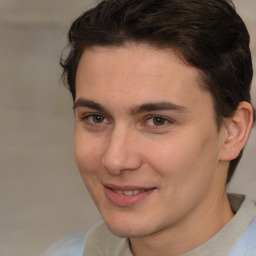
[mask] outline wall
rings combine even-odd
[[[0,255],[7,256],[20,256],[39,255],[42,250],[54,241],[59,238],[76,231],[87,229],[101,219],[85,189],[74,162],[72,140],[73,122],[71,97],[59,80],[60,70],[58,63],[60,54],[66,44],[66,33],[72,20],[88,7],[92,5],[93,1],[77,0],[73,1],[65,0],[56,1],[52,0],[37,1],[33,0],[0,0],[0,131],[0,198],[1,202],[0,215]],[[238,172],[229,189],[233,191],[246,193],[256,201],[256,174],[255,170],[256,162],[256,133],[254,128],[249,141],[244,158]],[[252,46],[253,55],[255,65],[256,43],[256,2],[252,0],[236,0],[238,10],[245,19],[253,39]],[[256,100],[256,87],[254,78],[254,103]]]

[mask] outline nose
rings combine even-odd
[[[121,128],[114,128],[114,129],[109,138],[106,150],[102,160],[102,163],[105,169],[107,169],[111,174],[118,175],[123,173],[127,171],[134,171],[139,169],[142,164],[142,159],[141,155],[138,151],[138,140],[137,142],[138,137],[136,136],[135,131],[129,131],[129,128],[119,127]]]

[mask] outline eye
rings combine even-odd
[[[166,119],[165,119],[161,117],[153,117],[152,120],[153,124],[157,126],[162,125],[164,125],[166,123]]]
[[[171,120],[168,119],[161,116],[152,116],[148,118],[147,121],[147,125],[154,126],[163,126],[167,124],[171,123]]]
[[[86,121],[88,123],[97,125],[95,124],[103,124],[109,121],[103,116],[99,114],[89,114],[87,115],[86,115],[81,118],[83,120],[81,121]]]
[[[105,119],[103,116],[95,114],[92,115],[88,117],[88,121],[95,123],[102,123],[106,120]]]

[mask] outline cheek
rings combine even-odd
[[[209,141],[200,134],[199,133],[197,137],[195,132],[191,137],[189,132],[187,135],[183,133],[183,136],[176,136],[170,140],[166,140],[153,146],[154,150],[148,156],[148,160],[155,171],[157,169],[158,174],[164,177],[169,178],[174,182],[178,183],[181,179],[183,183],[190,182],[189,178],[193,177],[193,179],[202,179],[204,175],[208,175],[205,171],[206,168],[209,168],[209,164],[210,164],[216,160],[215,152],[212,152],[212,148],[214,148],[214,144],[213,140]]]
[[[75,158],[78,168],[80,172],[83,176],[87,174],[95,172],[95,170],[97,170],[100,163],[101,153],[101,147],[99,147],[99,143],[97,143],[97,140],[93,140],[88,136],[83,135],[75,133],[74,142],[74,148]]]
[[[212,152],[211,147],[214,146],[214,141],[208,141],[204,139],[200,140],[199,137],[194,136],[193,138],[184,136],[182,140],[177,137],[170,142],[162,143],[154,147],[154,152],[148,157],[151,167],[160,178],[162,191],[163,204],[166,204],[166,201],[171,202],[170,205],[172,211],[172,205],[176,205],[177,209],[181,210],[186,208],[187,205],[195,203],[195,201],[200,199],[206,192],[210,186],[213,174],[214,176],[216,157],[215,152]],[[180,203],[184,201],[184,205]]]
[[[180,173],[181,170],[186,166],[191,164],[194,160],[195,150],[191,151],[187,143],[183,143],[177,139],[176,140],[168,141],[170,142],[166,141],[153,146],[154,150],[150,156],[148,157],[149,161],[154,167],[154,169],[159,171],[161,175],[175,175],[176,173]]]
[[[101,192],[99,185],[100,184],[99,177],[101,158],[100,148],[96,141],[87,136],[83,135],[79,135],[75,133],[74,142],[75,159],[80,173],[82,177],[83,181],[87,188],[87,189],[95,203],[98,204],[97,198]]]

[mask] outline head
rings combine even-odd
[[[75,119],[75,155],[78,167],[85,183],[105,222],[111,231],[120,236],[131,237],[132,246],[141,238],[147,238],[157,234],[158,241],[165,241],[160,238],[171,237],[183,241],[185,233],[190,244],[186,249],[193,248],[210,237],[229,220],[232,213],[226,197],[225,186],[233,173],[247,139],[252,121],[252,110],[249,93],[252,76],[251,58],[249,48],[249,37],[244,24],[231,5],[223,0],[144,0],[110,0],[101,2],[97,7],[85,13],[73,23],[69,33],[70,49],[68,58],[62,61],[65,79],[74,99]],[[177,251],[176,255],[186,252],[182,245],[182,251]],[[196,237],[196,241],[190,237]]]
[[[73,23],[69,32],[70,51],[68,58],[60,60],[64,71],[63,76],[75,102],[76,94],[76,75],[79,62],[84,51],[93,47],[121,47],[131,43],[150,45],[160,50],[172,50],[184,64],[198,69],[200,73],[199,83],[203,90],[209,91],[213,100],[215,114],[216,128],[219,129],[224,119],[233,115],[240,102],[245,101],[250,102],[250,86],[253,74],[251,56],[249,48],[249,36],[245,24],[236,12],[234,7],[230,1],[222,0],[186,0],[182,1],[176,0],[149,0],[145,1],[133,0],[110,0],[102,2],[93,9],[86,12]],[[237,158],[230,161],[227,182],[229,182],[242,155],[242,150]]]

